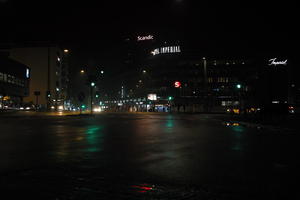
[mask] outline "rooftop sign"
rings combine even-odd
[[[150,53],[153,55],[161,54],[172,53],[180,53],[181,51],[180,46],[170,46],[166,47],[163,47],[155,49]]]
[[[152,40],[154,39],[154,36],[153,35],[149,35],[147,36],[139,36],[137,37],[137,41],[141,41]]]

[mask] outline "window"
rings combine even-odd
[[[7,82],[10,83],[11,83],[11,75],[7,75]]]

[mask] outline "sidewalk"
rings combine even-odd
[[[241,125],[248,127],[260,129],[282,130],[287,131],[294,131],[298,129],[299,129],[298,123],[300,123],[300,115],[294,114],[279,117],[277,116],[272,116],[269,118],[262,118],[255,116],[251,116],[235,115],[223,114],[225,115],[220,115],[216,116],[216,118],[225,122],[238,123]]]

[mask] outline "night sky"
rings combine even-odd
[[[0,15],[2,24],[0,42],[5,43],[10,42],[47,41],[56,42],[67,48],[70,48],[79,60],[75,62],[80,64],[89,63],[103,63],[108,64],[119,59],[118,47],[125,38],[146,34],[153,34],[160,37],[176,37],[198,47],[200,52],[208,52],[212,54],[233,56],[238,55],[259,55],[264,54],[290,56],[296,56],[295,48],[299,45],[298,29],[298,15],[296,11],[297,6],[291,4],[274,2],[268,5],[253,1],[246,3],[233,2],[209,3],[205,1],[177,0],[159,0],[145,1],[141,0],[119,1],[114,0],[93,2],[89,1],[58,1],[54,0],[28,1],[0,0]]]

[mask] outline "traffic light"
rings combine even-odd
[[[237,84],[236,87],[237,89],[241,89],[242,85],[241,87],[241,84]]]
[[[97,98],[99,98],[99,95],[97,94],[94,96]]]
[[[87,107],[84,105],[82,105],[81,108],[84,109]]]
[[[174,98],[171,96],[169,96],[168,99],[170,101]]]

